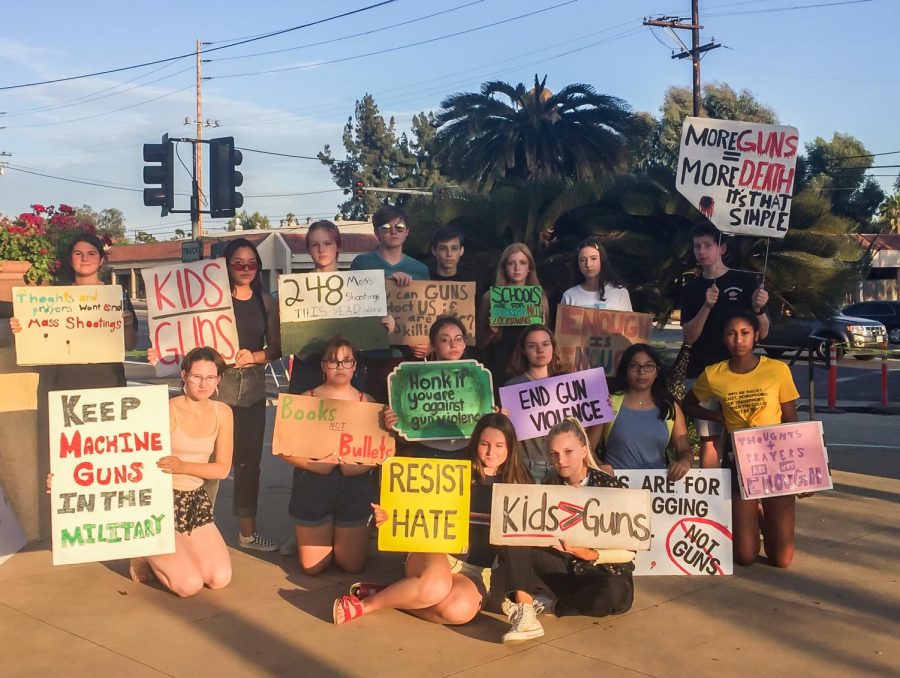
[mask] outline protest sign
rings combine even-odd
[[[172,477],[157,467],[158,459],[170,455],[168,387],[164,385],[49,392],[50,469],[53,474],[51,500],[53,564],[58,565],[174,553],[175,541]]]
[[[623,352],[633,343],[649,343],[653,316],[649,314],[584,308],[575,306],[560,305],[557,310],[556,333],[558,352],[562,362],[577,370],[602,367],[608,375],[614,373]]]
[[[693,469],[679,481],[668,481],[666,470],[616,470],[616,477],[631,488],[651,491],[652,530],[650,551],[637,553],[634,575],[731,575],[733,570],[731,494],[731,474],[727,469]]]
[[[19,522],[8,501],[2,486],[0,484],[0,566],[4,563],[23,547],[28,542]]]
[[[302,457],[329,463],[348,463],[368,465],[378,465],[395,454],[395,441],[392,434],[380,426],[384,405],[377,403],[330,399],[299,395],[279,394],[275,417],[272,452],[277,455]]]
[[[184,357],[193,348],[207,346],[219,352],[227,364],[233,364],[239,345],[226,262],[224,258],[143,269],[142,274],[147,295],[147,307],[149,331],[152,346],[156,349],[159,360],[155,366],[157,377],[178,374]]]
[[[499,392],[502,407],[506,409],[516,431],[517,438],[521,441],[546,435],[551,427],[568,417],[574,417],[587,427],[611,421],[613,417],[607,384],[603,367],[531,381],[522,384],[500,387]]]
[[[491,512],[490,543],[496,545],[541,546],[557,546],[562,539],[570,546],[606,549],[649,550],[651,541],[651,495],[647,490],[594,487],[574,487],[563,485],[526,485],[497,483],[493,486]]]
[[[385,551],[458,554],[468,551],[471,484],[471,464],[467,461],[461,461],[394,457],[385,462],[382,471],[380,502],[388,517],[378,530],[378,550]]]
[[[742,499],[756,499],[833,489],[821,421],[806,421],[740,430],[732,434]]]
[[[396,412],[398,419],[395,428],[407,441],[468,438],[471,434],[478,420],[493,409],[493,388],[491,374],[479,362],[472,360],[409,362],[401,363],[388,376],[388,390],[390,407]]]
[[[786,126],[704,118],[687,117],[683,124],[675,187],[683,196],[720,230],[726,233],[783,238],[788,229],[799,139],[797,128]]]
[[[17,365],[79,364],[123,362],[125,353],[124,345],[123,296],[121,285],[45,286],[43,287],[13,287],[13,313],[23,328],[15,336]]]
[[[532,285],[505,285],[491,287],[489,293],[490,304],[489,317],[489,322],[492,327],[515,326],[525,326],[544,322],[542,301],[543,291],[540,286]]]
[[[395,331],[389,335],[391,344],[411,345],[429,343],[429,331],[435,319],[442,315],[452,315],[460,319],[467,331],[466,344],[475,345],[475,282],[439,281],[411,281],[407,287],[400,287],[390,279],[386,283],[387,301],[387,313],[395,318],[396,324]]]
[[[389,349],[388,335],[381,321],[387,314],[384,272],[380,270],[314,272],[278,276],[278,297],[281,327],[282,350],[285,355],[298,354],[303,358],[318,356],[325,342],[332,337],[339,335],[351,341],[356,349]]]

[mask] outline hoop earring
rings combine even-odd
[[[182,389],[183,394],[186,394],[186,385],[183,383],[182,387],[181,391]]]
[[[215,394],[218,398],[219,394],[219,387],[217,386],[216,385]]]

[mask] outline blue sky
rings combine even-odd
[[[668,85],[690,86],[690,61],[670,59],[673,37],[640,25],[643,16],[690,15],[690,0],[517,0],[399,0],[334,21],[208,54],[203,70],[203,118],[220,122],[204,136],[234,136],[239,146],[313,157],[327,142],[342,156],[341,132],[357,98],[371,92],[385,117],[394,116],[401,132],[417,111],[438,109],[441,99],[452,92],[476,91],[482,82],[494,79],[529,83],[538,72],[553,90],[577,81],[626,100],[635,109],[657,115]],[[900,2],[889,0],[829,4],[840,0],[700,0],[703,41],[714,38],[726,46],[708,53],[702,63],[702,79],[748,89],[777,112],[782,123],[798,126],[803,143],[838,131],[859,137],[873,154],[900,150],[896,119],[900,104],[896,48]],[[141,146],[162,136],[194,136],[183,120],[195,118],[193,57],[103,76],[26,88],[0,90],[0,152],[11,153],[9,169],[0,178],[0,214],[19,214],[32,202],[115,207],[124,210],[128,231],[146,230],[163,239],[190,225],[185,214],[160,218],[158,208],[143,207],[140,192],[85,185],[27,174],[12,168],[134,189],[143,188]],[[153,2],[7,2],[0,27],[0,87],[106,70],[192,52],[197,38],[214,45],[302,24],[377,4],[379,0],[333,0],[329,2]],[[342,198],[323,164],[246,152],[243,161],[245,209],[266,214],[275,225],[289,211],[299,216],[330,217]],[[897,168],[873,169],[886,191],[890,192]],[[900,154],[878,157],[876,164],[899,165]],[[210,230],[224,228],[224,220],[203,220]],[[190,166],[190,146],[182,144],[180,156]],[[179,172],[178,188],[186,190],[187,174]],[[276,50],[277,54],[246,56]]]

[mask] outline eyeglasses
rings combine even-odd
[[[640,364],[636,363],[629,363],[627,366],[627,370],[630,372],[651,374],[657,371],[658,367],[655,363]]]
[[[398,222],[397,224],[392,225],[388,223],[383,224],[378,228],[385,233],[391,230],[400,233],[404,232],[407,228],[406,224],[402,222]]]
[[[437,339],[438,343],[444,344],[448,344],[465,343],[465,338],[460,334],[453,336],[439,336]]]
[[[356,359],[350,358],[352,359],[334,360],[335,359],[322,361],[326,366],[328,368],[334,370],[340,368],[346,369],[350,369],[354,368],[357,362]]]
[[[195,385],[200,385],[204,383],[214,383],[218,381],[219,377],[218,375],[211,376],[193,375],[187,375],[187,381]]]
[[[253,271],[257,270],[258,266],[257,262],[254,260],[246,262],[236,261],[229,262],[230,267],[237,271]]]

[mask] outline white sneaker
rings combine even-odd
[[[534,594],[532,604],[536,616],[542,613],[553,614],[556,601],[542,594]],[[511,615],[517,604],[506,596],[501,603],[501,611],[508,617]]]
[[[511,603],[505,607],[509,610],[510,630],[502,636],[502,643],[507,644],[514,644],[544,636],[544,629],[537,619],[535,606],[528,603]]]
[[[239,534],[239,539],[238,543],[239,547],[250,550],[256,550],[264,552],[273,552],[279,550],[279,544],[264,537],[258,532],[254,532],[251,536],[247,537]]]
[[[285,542],[280,546],[279,551],[282,556],[293,556],[298,554],[298,544],[296,536],[292,536]]]

